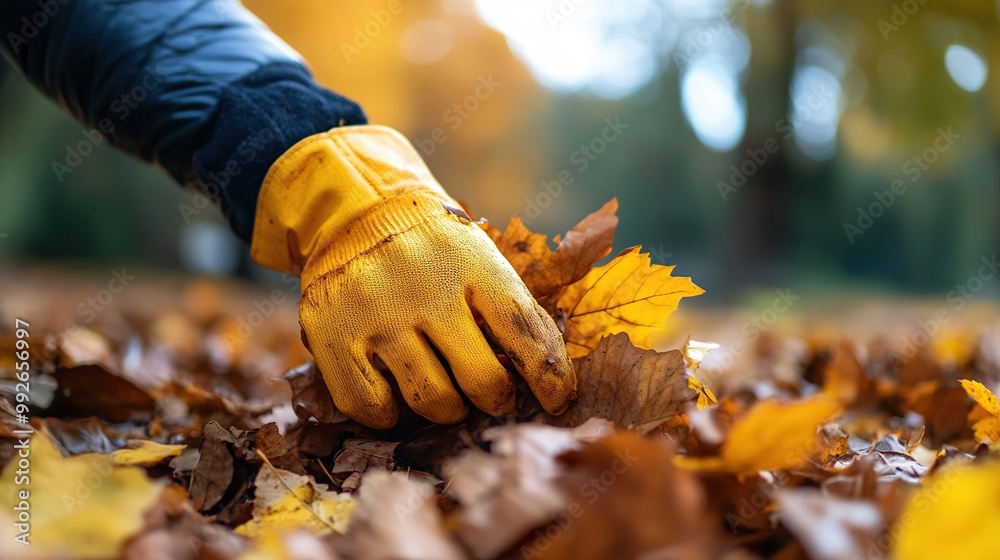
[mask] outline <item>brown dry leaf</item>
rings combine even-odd
[[[652,350],[639,349],[632,345],[627,334],[620,333],[603,338],[577,367],[578,393],[577,399],[563,415],[552,419],[553,424],[567,426],[578,426],[593,417],[608,419],[623,427],[632,428],[643,434],[650,432],[673,416],[679,414],[684,404],[699,399],[699,393],[690,387],[684,356],[677,350],[662,353]]]
[[[306,422],[313,418],[318,422],[331,424],[348,421],[348,417],[335,407],[329,390],[313,361],[286,372],[284,378],[289,384],[293,393],[291,401],[296,415],[301,421]]]
[[[157,405],[151,395],[128,380],[115,374],[99,365],[82,365],[57,370],[53,375],[58,385],[55,397],[48,409],[49,414],[67,417],[78,417],[95,416],[113,423],[130,422],[147,422],[152,420]]]
[[[818,430],[824,423],[833,419],[840,411],[840,406],[836,403],[823,398],[813,398],[806,400],[783,403],[770,400],[758,402],[741,418],[736,421],[727,434],[718,456],[710,457],[677,457],[677,463],[685,467],[698,470],[730,472],[736,475],[764,470],[789,469],[804,466],[811,457],[822,450],[818,438]]]
[[[392,470],[395,465],[394,454],[399,442],[390,442],[373,440],[351,439],[344,442],[343,448],[337,455],[331,470],[331,474],[348,474],[354,472],[363,473],[371,469],[386,470]]]
[[[611,432],[611,423],[594,419],[574,429],[569,429],[533,424],[517,424],[489,430],[485,435],[492,443],[490,454],[474,448],[446,463],[443,470],[449,481],[447,487],[460,504],[453,518],[459,537],[479,560],[493,558],[511,547],[535,528],[548,523],[552,515],[567,508],[569,500],[555,482],[562,472],[556,458],[565,452],[580,448],[582,441],[592,441]]]
[[[249,430],[242,430],[232,427],[228,430],[234,441],[231,447],[234,458],[238,461],[252,465],[259,466],[264,463],[258,453],[262,454],[276,467],[299,474],[305,474],[304,462],[297,450],[279,431],[276,423],[272,422],[255,429]]]
[[[603,560],[611,558],[679,558],[694,560],[718,558],[722,543],[716,531],[715,519],[708,517],[703,489],[694,475],[673,466],[674,447],[668,440],[643,438],[624,431],[564,455],[560,460],[567,470],[560,483],[570,500],[569,506],[554,517],[553,525],[532,532],[533,539],[519,546],[520,557],[550,560]]]
[[[558,307],[566,316],[564,337],[570,357],[576,359],[584,356],[596,347],[601,337],[625,331],[637,347],[649,348],[651,344],[650,336],[653,330],[663,327],[668,316],[675,310],[681,298],[695,296],[704,292],[688,278],[671,276],[674,266],[651,265],[649,254],[642,254],[638,246],[625,250],[607,264],[594,268],[580,280],[567,288],[558,301]]]
[[[211,422],[204,427],[199,459],[192,473],[190,486],[188,491],[195,509],[203,512],[213,508],[223,497],[233,481],[234,471],[234,459],[230,447],[235,443],[235,439],[230,433],[215,422]]]
[[[612,199],[597,211],[589,215],[567,233],[558,244],[555,251],[551,250],[546,236],[532,232],[526,228],[519,218],[512,218],[504,232],[490,226],[484,228],[535,297],[547,308],[563,289],[584,277],[590,270],[594,263],[610,254],[618,219],[615,214],[618,205],[616,199]]]
[[[445,529],[441,513],[437,506],[437,492],[432,484],[416,480],[400,472],[392,473],[375,471],[364,475],[357,499],[357,505],[351,516],[350,534],[356,542],[358,557],[370,560],[461,560],[467,557]]]
[[[51,439],[43,432],[38,432],[30,440],[30,485],[17,480],[18,462],[10,462],[0,475],[0,519],[4,526],[11,526],[16,509],[21,500],[19,492],[26,491],[30,493],[26,501],[30,506],[30,546],[20,550],[38,558],[68,557],[90,559],[118,557],[125,541],[145,527],[143,513],[155,503],[164,485],[149,479],[141,468],[115,466],[106,454],[89,453],[66,458],[62,457]],[[3,549],[10,553],[22,545],[5,542]]]
[[[981,418],[972,425],[977,441],[981,443],[993,443],[1000,442],[1000,401],[992,391],[978,381],[962,379],[960,383],[966,392],[979,406],[986,413],[985,417]]]
[[[183,445],[169,445],[147,440],[130,440],[126,449],[121,449],[113,452],[110,456],[115,465],[128,465],[148,467],[161,463],[180,454],[187,447]]]
[[[826,366],[823,376],[823,394],[832,399],[845,404],[850,404],[872,397],[871,384],[866,375],[864,368],[858,359],[854,346],[849,341],[842,341],[835,349],[830,363]]]
[[[967,416],[974,407],[963,388],[952,385],[944,385],[935,381],[902,388],[902,394],[905,399],[905,408],[921,415],[926,423],[926,436],[932,446],[938,446],[945,442],[961,437],[971,436],[971,431],[967,424]]]
[[[265,466],[259,472],[255,480],[255,496],[253,504],[253,518],[235,529],[236,533],[253,538],[270,531],[280,531],[304,528],[318,534],[334,531],[344,533],[356,501],[348,494],[341,494],[328,490],[327,485],[318,483],[311,477]]]
[[[869,545],[881,536],[885,522],[879,509],[873,502],[861,500],[847,500],[823,495],[819,490],[809,488],[780,490],[777,495],[778,518],[789,531],[794,534],[813,560],[841,560],[851,558],[869,558],[876,560],[882,556],[869,555]]]

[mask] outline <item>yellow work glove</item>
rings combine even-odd
[[[374,126],[340,127],[302,140],[272,164],[260,191],[251,249],[252,257],[263,266],[300,275],[304,292],[299,305],[301,330],[339,410],[373,428],[389,428],[397,422],[400,413],[387,376],[394,378],[406,403],[418,414],[438,423],[456,423],[468,413],[458,389],[477,407],[493,415],[509,412],[514,404],[515,386],[476,323],[476,314],[548,412],[561,413],[575,396],[576,379],[561,336],[553,320],[541,308],[490,239],[441,188],[407,139],[392,129]],[[448,365],[443,364],[433,349],[437,349]]]

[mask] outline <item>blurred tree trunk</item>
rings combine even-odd
[[[748,109],[746,134],[735,160],[737,169],[745,162],[752,161],[751,154],[776,141],[779,147],[775,153],[768,153],[766,159],[729,198],[726,243],[726,283],[745,286],[749,283],[774,284],[784,263],[788,258],[792,240],[793,188],[791,161],[792,140],[784,138],[786,133],[775,129],[781,121],[789,125],[790,87],[795,65],[797,19],[788,0],[775,0],[765,13],[760,14],[761,21],[748,21],[748,31],[754,39],[745,96]]]

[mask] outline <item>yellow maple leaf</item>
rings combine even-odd
[[[28,491],[30,531],[30,550],[34,557],[61,557],[65,555],[84,559],[117,557],[124,542],[144,528],[143,513],[156,501],[163,488],[161,483],[152,481],[141,468],[115,465],[107,455],[92,453],[63,458],[47,434],[40,432],[31,437],[29,448],[28,484],[18,475],[18,460],[9,462],[0,477],[0,518],[21,514],[16,508],[22,499],[22,491]],[[0,521],[6,525],[13,522],[9,519]]]
[[[997,536],[1000,531],[1000,464],[992,462],[980,464],[958,464],[944,468],[925,480],[921,488],[910,497],[900,518],[893,557],[899,560],[939,560],[943,558],[960,558],[964,560],[992,560],[997,558]]]
[[[978,381],[962,379],[960,383],[966,392],[988,415],[974,422],[972,427],[977,441],[981,443],[993,443],[1000,442],[1000,400],[988,388]]]
[[[178,455],[185,449],[186,445],[169,445],[146,440],[132,440],[127,443],[129,448],[115,451],[110,455],[111,459],[116,465],[153,466]]]
[[[675,460],[678,465],[693,470],[716,471],[743,474],[764,470],[789,469],[801,467],[820,450],[817,433],[819,427],[840,412],[840,406],[835,402],[819,397],[806,400],[784,403],[770,400],[757,402],[743,417],[736,421],[728,433],[717,457],[690,457],[678,456]]]
[[[236,533],[253,538],[259,538],[269,533],[300,528],[319,534],[335,531],[344,533],[356,501],[348,494],[341,494],[328,490],[327,485],[316,483],[309,475],[300,475],[279,469],[262,468],[254,481],[256,487],[253,514],[253,518],[235,529]]]
[[[681,298],[700,295],[705,292],[686,277],[672,277],[673,266],[652,265],[648,254],[640,253],[640,247],[636,246],[625,250],[605,265],[594,268],[579,281],[569,286],[559,299],[557,306],[566,315],[565,338],[569,355],[574,359],[586,356],[604,336],[626,331],[636,348],[651,348],[650,333],[664,326],[666,318],[675,310]]]

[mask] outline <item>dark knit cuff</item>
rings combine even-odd
[[[252,235],[258,193],[271,164],[292,146],[304,138],[343,125],[367,124],[367,119],[359,105],[316,84],[307,70],[298,64],[279,63],[265,66],[228,86],[221,96],[210,123],[206,142],[193,152],[192,163],[199,180],[197,187],[220,205],[236,234],[249,243]]]

